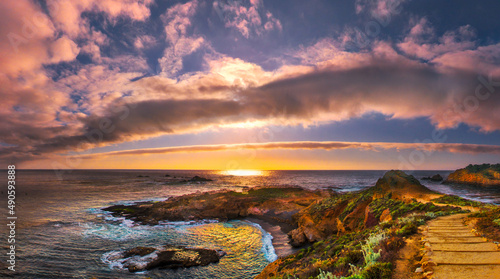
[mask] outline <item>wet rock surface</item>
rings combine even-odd
[[[260,219],[275,225],[279,225],[285,234],[297,227],[297,223],[293,216],[314,202],[333,194],[327,191],[312,191],[296,187],[267,187],[265,188],[253,188],[245,192],[221,191],[191,194],[172,198],[162,202],[139,203],[132,205],[116,205],[103,209],[111,212],[115,216],[123,217],[144,224],[155,225],[162,221],[199,221],[208,219],[224,221],[249,217]]]
[[[160,248],[144,247],[138,247],[116,254],[109,258],[109,260],[121,262],[124,268],[126,268],[131,272],[136,272],[158,268],[163,269],[186,268],[196,266],[205,266],[211,263],[216,263],[225,255],[225,251],[199,248],[188,248],[180,246],[173,246],[167,245]]]

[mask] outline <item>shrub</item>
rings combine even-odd
[[[400,229],[395,233],[399,236],[406,236],[411,235],[417,232],[418,230],[418,226],[413,222],[411,222],[406,224]]]
[[[392,271],[391,273],[392,264],[390,263],[374,263],[363,270],[361,274],[360,274],[362,278],[367,279],[390,279],[391,277]]]
[[[443,195],[443,196],[430,200],[437,203],[449,204],[453,205],[466,206],[480,207],[484,204],[483,203],[475,201],[465,199],[457,196],[451,195]]]

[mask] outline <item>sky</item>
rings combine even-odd
[[[474,163],[500,163],[500,22],[496,20],[500,5],[499,1],[367,0],[340,1],[258,0],[175,1],[171,0],[16,0],[0,1],[0,161],[2,165],[15,164],[18,168],[45,169],[357,169],[453,170]]]

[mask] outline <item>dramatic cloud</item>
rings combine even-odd
[[[428,117],[440,127],[452,127],[462,122],[488,130],[500,129],[500,119],[495,112],[500,102],[500,95],[489,94],[487,102],[478,99],[477,109],[467,109],[467,97],[474,97],[476,87],[480,84],[475,73],[461,70],[455,70],[451,72],[441,72],[431,66],[416,63],[388,52],[386,44],[370,55],[361,54],[365,61],[359,66],[344,69],[337,67],[330,68],[323,64],[322,70],[315,70],[292,77],[272,79],[264,84],[241,83],[237,85],[229,83],[229,79],[221,79],[218,84],[214,84],[216,91],[227,91],[227,95],[220,95],[216,98],[199,98],[205,89],[198,88],[189,92],[190,99],[171,98],[148,100],[125,104],[128,110],[125,114],[117,102],[121,96],[119,92],[108,102],[103,100],[104,95],[98,93],[99,99],[95,101],[96,106],[102,101],[110,105],[102,107],[87,117],[79,119],[84,127],[78,135],[56,137],[33,147],[36,153],[53,152],[75,147],[89,141],[89,135],[99,145],[139,139],[169,133],[182,133],[207,129],[211,127],[238,122],[263,120],[271,123],[275,121],[286,125],[338,121],[360,116],[366,113],[375,111],[398,118]],[[182,96],[186,94],[176,82],[164,88],[165,93]],[[252,78],[262,79],[265,72],[257,67],[245,69],[244,73]],[[113,128],[111,132],[94,136],[95,131],[101,131],[103,118]],[[113,92],[111,88],[121,82],[109,82],[109,92]],[[89,82],[87,86],[103,86]],[[149,79],[142,79],[144,84]],[[196,80],[200,77],[192,77]]]
[[[294,150],[301,149],[320,149],[327,150],[350,149],[369,150],[376,151],[392,149],[403,150],[421,150],[427,152],[450,152],[455,153],[478,154],[484,153],[493,154],[500,154],[500,146],[492,145],[463,144],[457,143],[399,143],[377,142],[316,142],[307,141],[303,142],[281,142],[259,143],[231,144],[208,145],[169,147],[119,151],[86,155],[82,156],[86,158],[93,158],[109,156],[126,155],[141,155],[194,152],[209,152],[244,149],[290,149]]]
[[[414,16],[399,29],[400,33],[372,38],[372,43],[361,50],[346,49],[346,38],[339,34],[351,27],[348,23],[307,37],[303,41],[294,36],[296,30],[284,30],[282,26],[293,26],[294,19],[261,1],[187,1],[180,3],[160,3],[152,1],[47,1],[46,6],[30,0],[0,2],[0,74],[2,105],[0,109],[0,157],[5,160],[13,158],[20,160],[40,158],[54,154],[151,138],[169,134],[184,134],[221,129],[244,123],[258,123],[263,126],[320,125],[362,117],[375,112],[394,119],[425,119],[441,130],[454,128],[463,123],[482,132],[500,131],[500,45],[497,40],[480,38],[476,26],[462,23],[442,31],[425,16]],[[354,8],[361,18],[382,18],[402,12],[402,0],[358,0]],[[372,149],[369,144],[341,143],[303,143],[262,144],[255,148],[349,148]],[[433,146],[447,152],[498,153],[496,146],[458,145]],[[275,35],[278,42],[254,44],[250,39]],[[412,148],[404,145],[378,144],[373,149]],[[303,21],[304,13],[300,12],[296,15]],[[199,147],[184,147],[193,151]]]

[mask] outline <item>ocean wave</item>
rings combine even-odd
[[[248,221],[245,222],[257,228],[261,231],[262,235],[262,246],[261,250],[264,254],[265,258],[270,262],[272,262],[278,259],[278,257],[275,251],[273,244],[272,245],[273,236],[262,228],[259,224]]]
[[[84,229],[82,233],[85,237],[94,236],[101,238],[117,241],[124,241],[134,239],[138,239],[150,236],[152,232],[145,226],[130,226],[126,224],[120,223],[121,224],[99,223],[90,222],[79,224]]]
[[[144,256],[139,256],[137,255],[126,258],[123,258],[125,250],[119,250],[117,251],[111,251],[106,253],[102,255],[101,260],[103,263],[107,264],[110,269],[119,269],[124,270],[128,269],[128,266],[131,265],[135,266],[141,269],[145,268],[149,262],[158,258],[158,253],[155,251],[151,253]],[[145,273],[143,272],[136,272],[139,273]]]

